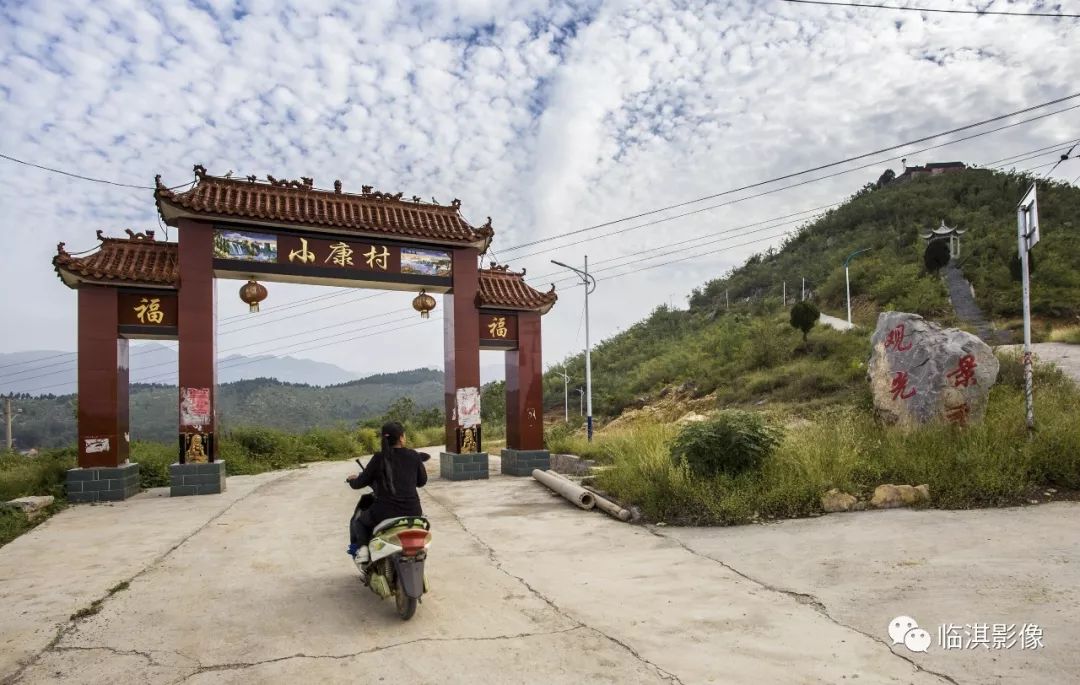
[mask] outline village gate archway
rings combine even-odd
[[[171,468],[172,494],[209,494],[224,489],[224,464],[217,460],[215,278],[420,291],[443,294],[446,450],[440,457],[441,477],[458,480],[488,477],[479,412],[479,349],[506,350],[507,447],[502,454],[502,472],[528,476],[535,467],[547,468],[549,454],[543,449],[541,318],[557,300],[554,288],[544,293],[526,285],[523,274],[495,264],[481,269],[480,262],[494,235],[490,220],[477,228],[462,218],[458,199],[446,206],[362,188],[360,193],[345,193],[337,180],[332,191],[316,189],[310,177],[297,181],[212,176],[197,164],[193,187],[179,192],[164,186],[158,176],[154,199],[163,222],[178,229],[178,242],[157,241],[152,231],[111,239],[98,230],[100,247],[90,254],[71,255],[61,242],[52,263],[63,282],[78,292],[78,468],[68,473],[68,491],[71,501],[119,500],[138,492],[138,464],[129,460],[128,340],[161,339],[179,341],[178,460]]]

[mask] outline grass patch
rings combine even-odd
[[[1072,344],[1080,344],[1080,326],[1075,325],[1057,328],[1053,328],[1047,337],[1049,342],[1058,342]]]
[[[642,426],[597,440],[593,445],[604,445],[613,468],[599,473],[598,485],[623,501],[639,505],[647,519],[694,525],[745,523],[760,518],[779,518],[803,516],[820,511],[820,495],[834,487],[867,499],[880,483],[930,484],[933,506],[944,508],[1000,506],[1023,502],[1031,488],[1053,486],[1071,490],[1080,489],[1080,422],[1075,421],[1075,408],[1080,402],[1080,391],[1054,368],[1038,365],[1035,382],[1037,432],[1028,441],[1023,420],[1022,372],[1017,358],[1003,355],[999,385],[992,389],[984,422],[962,430],[942,423],[917,429],[880,426],[865,403],[822,409],[808,422],[800,422],[788,430],[780,446],[756,469],[735,475],[699,476],[670,456],[675,429],[668,425]]]
[[[69,617],[69,620],[76,621],[90,617],[99,613],[103,605],[104,599],[96,599],[91,604],[78,610]]]

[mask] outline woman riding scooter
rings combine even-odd
[[[374,494],[374,502],[367,508],[364,496],[357,506],[350,523],[350,545],[348,551],[363,574],[363,567],[370,559],[368,545],[375,527],[383,520],[404,516],[423,516],[417,488],[426,485],[427,473],[423,463],[430,456],[405,447],[404,427],[399,422],[388,422],[382,426],[381,450],[373,456],[367,466],[360,474],[349,476],[347,480],[354,490],[370,486]]]

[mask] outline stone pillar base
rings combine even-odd
[[[533,469],[539,469],[546,472],[550,467],[550,452],[546,450],[518,450],[505,447],[501,452],[501,474],[515,476],[531,476]]]
[[[489,458],[487,453],[467,453],[459,454],[442,452],[440,456],[440,477],[447,480],[462,480],[485,479],[489,478]]]
[[[130,462],[121,466],[113,467],[74,468],[67,471],[65,485],[68,501],[72,503],[87,503],[109,501],[122,501],[140,492],[139,477],[139,464]]]
[[[170,465],[170,496],[180,496],[220,494],[226,490],[226,470],[224,461],[219,460],[212,463],[175,463]]]

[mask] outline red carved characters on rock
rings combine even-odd
[[[954,387],[966,387],[977,382],[974,376],[974,371],[977,366],[974,356],[969,353],[960,358],[957,368],[946,374],[946,377],[952,379]]]
[[[894,400],[899,399],[906,400],[915,395],[918,390],[913,387],[908,390],[907,386],[909,375],[906,371],[896,371],[893,377],[891,387],[891,393]]]
[[[905,339],[906,333],[904,324],[899,324],[888,332],[884,345],[885,349],[895,348],[898,352],[903,352],[911,349],[913,343],[907,342],[905,345]]]

